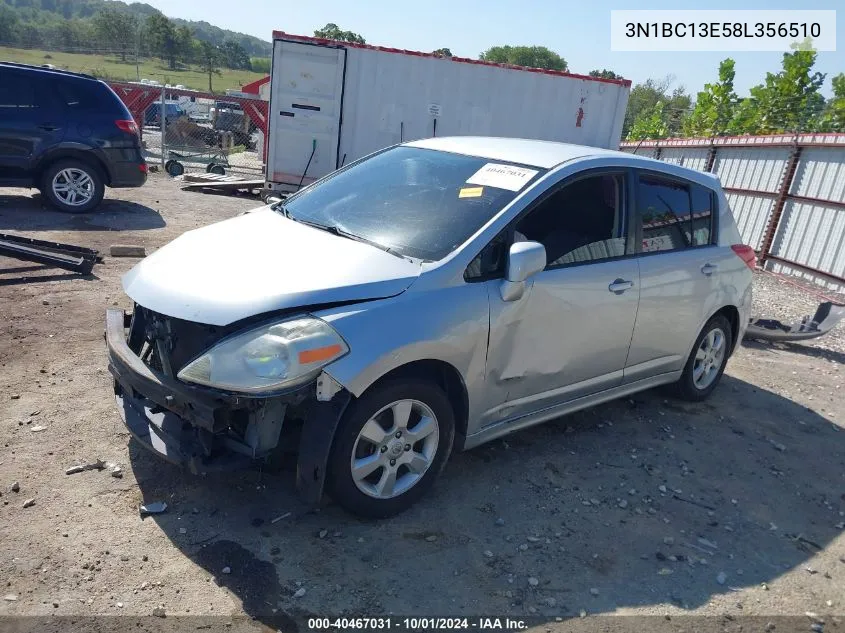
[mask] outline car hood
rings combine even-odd
[[[402,292],[420,275],[420,265],[388,253],[368,244],[339,236],[288,219],[268,207],[186,233],[140,262],[123,277],[123,287],[127,295],[139,305],[168,316],[211,325],[226,325],[250,316],[291,307],[390,297]]]

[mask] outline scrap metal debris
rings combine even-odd
[[[147,504],[141,505],[139,509],[141,516],[157,514],[160,514],[165,512],[168,506],[167,506],[166,502],[160,501],[156,501]]]
[[[845,315],[845,305],[839,304],[826,300],[819,305],[814,315],[810,316],[805,316],[799,321],[792,324],[785,324],[775,319],[766,319],[762,318],[752,319],[745,334],[745,338],[772,341],[783,341],[788,342],[808,340],[822,336],[831,330]]]
[[[38,240],[10,234],[0,233],[0,255],[22,260],[35,262],[84,274],[90,274],[95,263],[102,263],[102,258],[96,250],[67,244]]]

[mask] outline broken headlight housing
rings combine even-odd
[[[325,322],[309,315],[261,326],[223,340],[179,370],[178,378],[186,382],[232,391],[259,395],[305,384],[315,377],[324,366],[346,354],[350,350],[341,336]]]

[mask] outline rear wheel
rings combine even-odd
[[[58,161],[48,167],[44,173],[41,186],[41,191],[51,205],[61,211],[75,213],[87,212],[98,206],[103,199],[105,186],[99,171],[88,163],[72,159]]]
[[[681,398],[692,401],[701,401],[708,397],[716,387],[724,371],[733,342],[731,326],[727,319],[721,315],[716,315],[709,320],[699,335],[686,364],[681,378],[676,385],[676,391]]]
[[[370,518],[382,518],[392,516],[406,510],[429,490],[446,463],[454,441],[454,414],[445,393],[432,383],[416,378],[386,383],[373,389],[353,404],[340,423],[331,453],[327,483],[332,496],[338,504],[351,513]]]

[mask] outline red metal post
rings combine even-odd
[[[770,253],[774,238],[778,228],[789,194],[801,154],[802,150],[802,146],[795,144],[789,158],[785,169],[774,205],[772,213],[763,236],[761,249],[758,255],[759,261],[764,262],[770,257]]]

